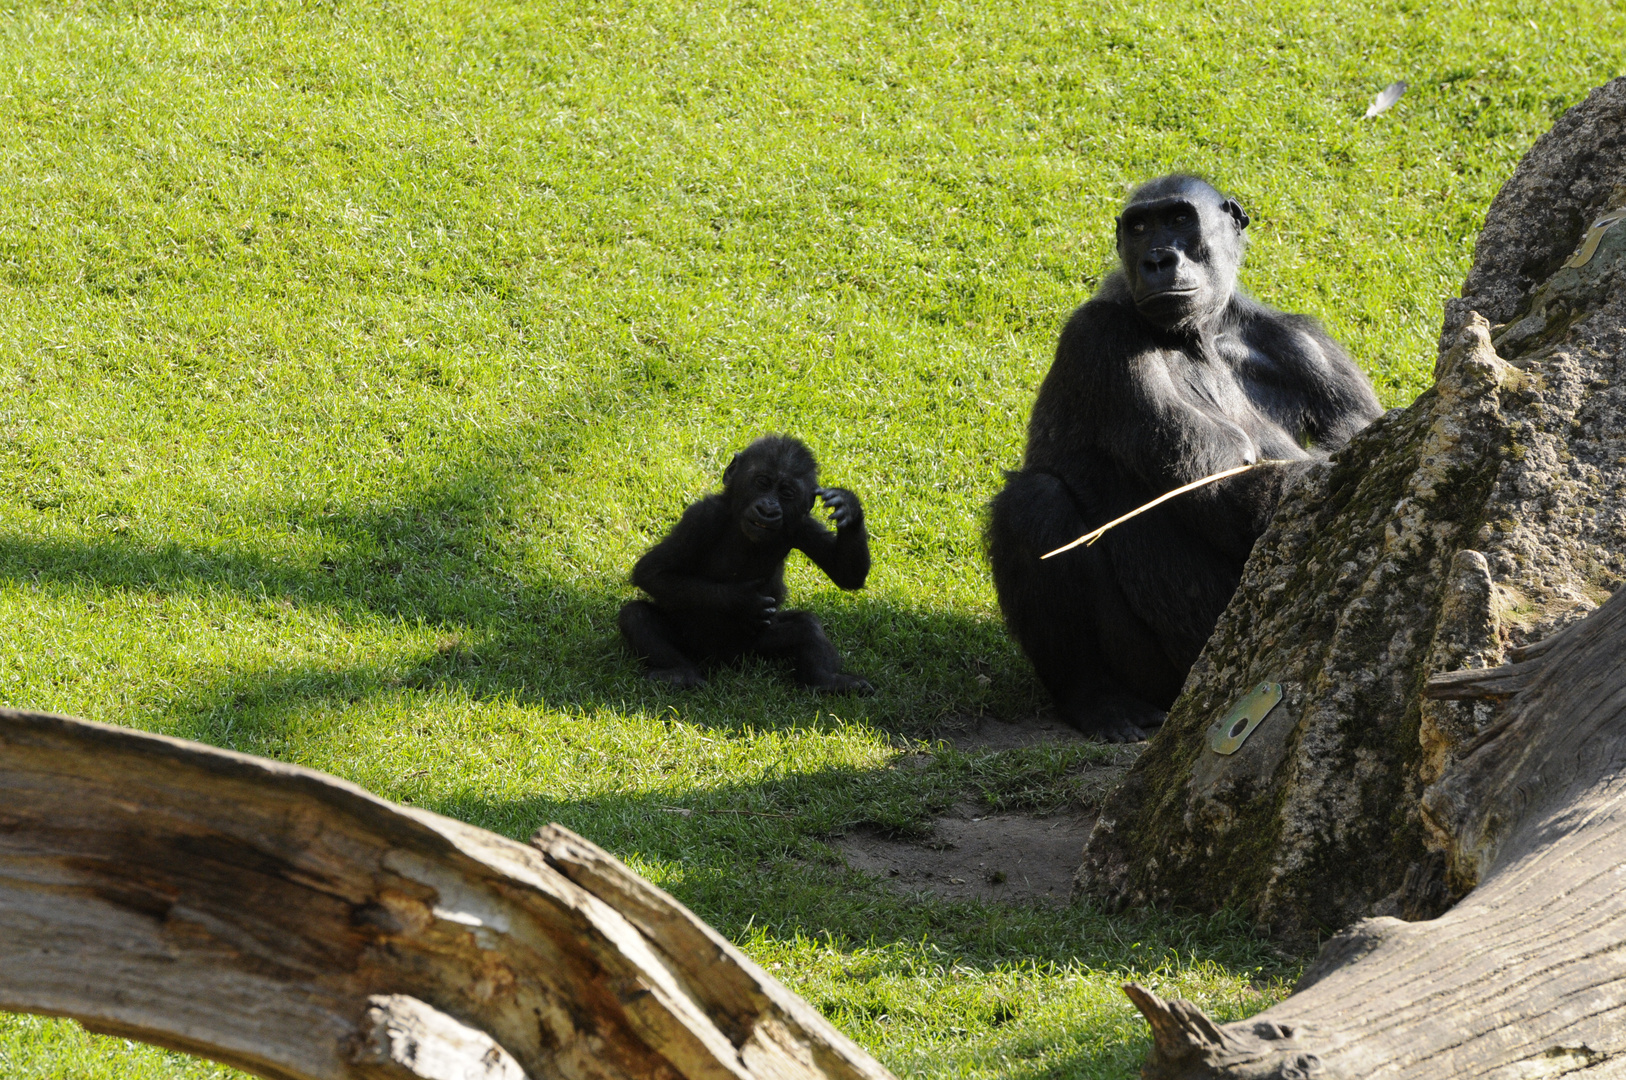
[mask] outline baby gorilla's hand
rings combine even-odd
[[[772,596],[762,592],[762,582],[747,582],[740,586],[740,590],[737,609],[747,620],[764,627],[770,625],[777,612],[778,601]]]
[[[863,516],[860,502],[855,494],[845,489],[820,487],[815,490],[816,495],[830,512],[830,518],[839,530],[850,528],[862,522]]]

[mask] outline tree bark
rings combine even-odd
[[[1248,1021],[1216,1026],[1189,1002],[1167,1002],[1136,985],[1125,989],[1153,1026],[1154,1047],[1141,1075],[1149,1080],[1216,1078],[1506,1078],[1626,1076],[1626,894],[1619,883],[1626,875],[1626,663],[1626,589],[1519,665],[1528,683],[1424,801],[1423,813],[1458,877],[1479,882],[1468,898],[1434,920],[1411,923],[1388,917],[1367,919],[1329,941],[1290,998]],[[1461,690],[1462,683],[1445,677],[1430,684]],[[1486,683],[1498,697],[1506,683]]]
[[[195,1053],[277,1080],[454,1080],[886,1079],[888,1072],[693,914],[597,847],[555,824],[542,829],[528,846],[426,811],[399,807],[325,774],[188,742],[62,717],[0,710],[0,1009],[74,1017],[88,1028]]]
[[[1197,909],[1246,908],[1268,931],[1297,942],[1320,940],[1368,914],[1423,919],[1438,915],[1476,886],[1472,862],[1450,855],[1460,841],[1428,818],[1427,802],[1497,715],[1495,701],[1524,691],[1531,672],[1519,666],[1490,675],[1516,649],[1584,617],[1626,580],[1626,223],[1601,227],[1626,205],[1626,79],[1616,79],[1565,114],[1529,153],[1489,209],[1462,299],[1448,302],[1434,386],[1406,410],[1394,410],[1294,483],[1248,561],[1242,582],[1162,729],[1106,805],[1086,850],[1078,887],[1110,905],[1157,904]],[[1210,748],[1209,730],[1260,683],[1280,683],[1283,699],[1232,755]],[[1432,675],[1469,671],[1422,691]]]

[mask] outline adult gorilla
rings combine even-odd
[[[1069,319],[1032,412],[1024,464],[992,502],[986,540],[1004,619],[1068,723],[1105,741],[1134,741],[1159,724],[1239,581],[1243,563],[1276,507],[1288,466],[1264,466],[1181,496],[1109,532],[1096,543],[1042,561],[1039,556],[1183,484],[1246,462],[1322,458],[1383,412],[1367,379],[1314,320],[1267,308],[1236,289],[1248,218],[1238,203],[1195,177],[1175,175],[1153,180],[1133,192],[1116,224],[1121,265]]]

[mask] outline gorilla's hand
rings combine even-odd
[[[851,528],[862,523],[863,515],[861,504],[856,494],[845,489],[820,487],[815,490],[816,495],[830,513],[830,518],[839,530]]]
[[[765,627],[771,623],[778,610],[778,602],[774,597],[763,592],[763,582],[753,581],[740,584],[735,607],[738,613],[752,623]]]
[[[1123,694],[1106,694],[1087,707],[1074,710],[1061,709],[1061,718],[1092,740],[1113,743],[1141,741],[1164,723],[1165,713],[1150,704]]]

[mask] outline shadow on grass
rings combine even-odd
[[[123,536],[84,541],[0,534],[0,579],[56,589],[239,599],[301,610],[348,625],[384,622],[410,629],[419,650],[364,663],[303,661],[283,669],[233,672],[172,688],[160,707],[179,735],[258,752],[307,712],[403,694],[455,694],[570,710],[662,713],[677,707],[684,721],[721,730],[799,726],[830,712],[900,735],[924,735],[945,715],[967,712],[1020,715],[1038,711],[1040,693],[997,621],[981,616],[907,611],[881,600],[814,591],[804,603],[818,613],[850,665],[881,688],[872,699],[819,698],[790,684],[784,671],[757,663],[719,672],[707,688],[682,693],[649,684],[615,638],[614,613],[633,591],[621,581],[590,577],[563,581],[534,571],[535,525],[501,516],[506,477],[476,470],[387,505],[304,506],[243,515],[267,537],[209,544],[145,543]],[[1056,908],[979,904],[897,893],[844,867],[826,840],[863,824],[907,836],[976,786],[954,771],[840,768],[791,773],[673,793],[612,793],[577,800],[533,795],[506,801],[473,790],[419,799],[417,804],[520,839],[555,820],[626,856],[731,939],[823,940],[883,974],[1050,964],[1135,973],[1202,960],[1245,975],[1283,962],[1235,919],[1161,915],[1109,916],[1087,904]],[[841,978],[807,985],[809,1000],[844,1026],[867,1024],[868,982]],[[1094,1073],[1133,1053],[1121,1041],[1031,1077]]]
[[[1300,961],[1279,953],[1234,912],[1204,915],[1146,911],[1111,914],[1084,900],[1064,906],[983,903],[896,892],[872,877],[848,871],[820,838],[863,823],[902,824],[913,810],[933,813],[965,794],[960,777],[908,770],[837,769],[755,783],[737,783],[666,795],[610,795],[581,801],[535,798],[504,802],[457,796],[427,806],[524,838],[547,821],[559,822],[616,850],[638,852],[636,865],[731,940],[774,950],[771,942],[812,941],[792,970],[779,973],[821,1013],[865,1043],[887,1044],[886,1025],[912,1024],[916,1038],[935,1047],[926,1075],[954,1075],[967,1055],[1000,1060],[998,1074],[1028,1080],[1136,1075],[1148,1047],[1144,1024],[1112,988],[1131,979],[1155,985],[1170,977],[1259,984],[1296,977]],[[1050,1016],[1034,990],[1043,986],[1065,993],[1077,981],[1104,983],[1107,994],[1078,1016]],[[1209,1011],[1223,1022],[1256,1010],[1238,1002],[1209,1002]],[[935,1000],[969,986],[982,988],[942,1009]],[[978,1028],[974,1046],[953,1049],[965,1035],[959,1024]],[[915,1072],[906,1058],[895,1063],[903,1076]],[[1057,1042],[1077,1048],[1057,1055]]]
[[[431,628],[439,639],[411,664],[232,676],[168,707],[200,739],[224,719],[216,714],[252,705],[265,723],[273,713],[324,700],[353,701],[385,690],[456,688],[476,698],[500,697],[567,710],[605,707],[659,712],[676,705],[689,720],[726,729],[800,721],[822,701],[828,710],[900,734],[922,735],[942,716],[970,711],[1030,715],[1042,704],[1037,687],[995,620],[958,614],[908,612],[864,596],[815,595],[804,605],[819,614],[851,669],[867,675],[881,690],[873,699],[818,698],[789,682],[788,671],[758,662],[720,670],[707,688],[684,692],[651,685],[621,648],[614,622],[619,605],[636,593],[621,580],[540,577],[527,562],[525,528],[502,515],[507,478],[500,473],[473,471],[390,505],[300,506],[257,515],[272,538],[263,543],[225,542],[203,547],[144,543],[118,536],[88,542],[0,535],[0,578],[51,586],[206,596],[222,593],[316,609],[342,621],[386,620]]]
[[[901,836],[920,835],[932,816],[971,796],[964,772],[948,766],[919,769],[860,769],[843,767],[786,775],[763,781],[721,783],[678,793],[609,793],[578,800],[534,796],[516,800],[493,800],[470,792],[419,800],[418,805],[523,840],[548,822],[557,822],[616,852],[635,852],[641,868],[725,935],[737,940],[754,929],[777,939],[827,939],[842,948],[900,945],[940,949],[973,966],[1078,964],[1097,969],[1149,970],[1165,963],[1212,962],[1239,973],[1281,967],[1285,958],[1251,933],[1242,919],[1231,913],[1209,916],[1147,912],[1109,915],[1086,901],[1060,906],[955,901],[892,890],[873,877],[848,870],[828,841],[863,825]]]

